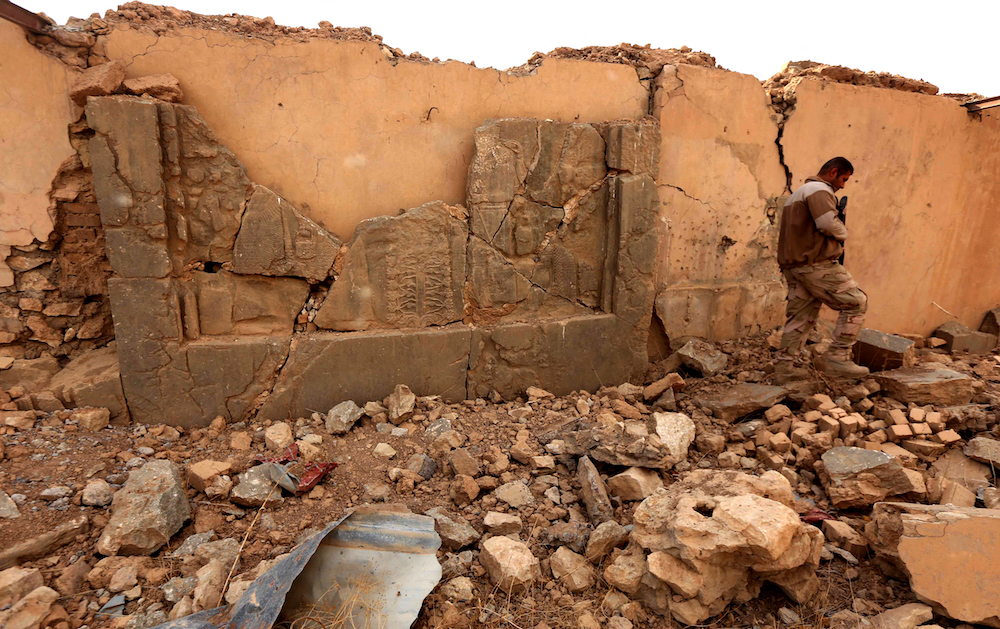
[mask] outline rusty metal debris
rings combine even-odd
[[[50,25],[41,17],[36,14],[6,0],[0,0],[0,17],[19,25],[36,34],[44,34]]]
[[[423,601],[440,580],[443,573],[435,555],[441,543],[432,518],[413,514],[359,510],[328,526],[306,540],[277,564],[254,581],[235,605],[208,610],[159,625],[154,629],[267,629],[276,623],[292,626],[296,629],[316,629],[332,627],[378,627],[382,629],[407,629],[416,619]]]

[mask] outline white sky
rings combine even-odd
[[[842,0],[801,2],[699,1],[651,0],[627,2],[567,2],[512,0],[489,2],[438,0],[357,0],[334,2],[310,2],[271,0],[175,0],[174,6],[208,15],[233,13],[274,18],[279,25],[315,27],[323,19],[337,26],[368,26],[389,45],[430,57],[448,58],[504,69],[524,63],[535,51],[547,52],[558,46],[612,45],[623,42],[665,48],[689,47],[711,53],[723,67],[767,79],[789,60],[811,60],[927,80],[947,92],[1000,95],[1000,73],[996,69],[1000,2],[929,2],[925,0]],[[70,15],[83,17],[115,7],[107,0],[14,0],[31,11],[43,12],[63,24]]]

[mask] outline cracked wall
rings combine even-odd
[[[279,39],[273,42],[201,29],[177,29],[161,36],[115,23],[108,34],[99,36],[97,47],[107,58],[123,60],[129,77],[166,72],[177,76],[185,90],[185,102],[195,106],[218,136],[245,164],[250,178],[284,196],[317,223],[346,241],[361,220],[437,200],[453,205],[464,203],[466,178],[473,151],[473,131],[489,118],[522,117],[588,122],[641,117],[647,112],[648,92],[632,67],[552,58],[530,75],[519,76],[459,63],[414,63],[390,58],[376,42]]]
[[[349,399],[359,402],[386,397],[400,382],[422,395],[439,395],[451,400],[497,394],[512,399],[534,384],[560,394],[635,378],[647,369],[646,342],[653,308],[658,198],[654,178],[660,139],[656,124],[624,122],[595,125],[521,119],[490,120],[474,134],[476,151],[469,177],[469,210],[437,201],[399,214],[363,220],[347,245],[299,213],[287,200],[248,179],[245,168],[218,140],[193,107],[142,97],[90,97],[85,110],[94,182],[114,275],[109,284],[120,358],[121,383],[131,416],[138,421],[202,426],[220,415],[233,422],[259,413],[269,419],[303,416]]]
[[[660,121],[662,140],[658,185],[661,202],[656,311],[669,338],[692,336],[721,340],[766,331],[782,322],[784,291],[776,262],[777,210],[786,180],[776,144],[778,128],[760,84],[754,77],[710,68],[680,65],[665,66],[654,82],[653,115]]]

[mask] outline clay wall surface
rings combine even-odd
[[[195,106],[215,133],[245,164],[250,178],[289,199],[296,207],[343,240],[349,239],[359,221],[440,199],[450,204],[464,204],[466,177],[473,153],[473,131],[489,118],[528,117],[576,122],[593,122],[645,116],[648,108],[648,92],[631,66],[560,59],[547,60],[532,76],[514,76],[457,62],[438,64],[390,60],[375,42],[322,40],[270,42],[205,30],[183,29],[160,36],[116,24],[101,44],[108,58],[125,61],[128,77],[159,73],[177,75],[185,92],[185,103]]]
[[[782,143],[794,186],[816,171],[826,156],[843,155],[850,158],[858,171],[842,193],[849,196],[846,265],[870,298],[866,326],[898,333],[928,334],[951,318],[942,308],[977,330],[985,312],[1000,301],[1000,241],[997,237],[996,214],[1000,201],[1000,124],[995,113],[972,116],[954,100],[920,94],[806,80],[797,87],[797,105],[786,123]]]
[[[0,61],[0,131],[0,247],[4,247],[4,259],[9,253],[8,246],[28,246],[35,240],[46,242],[53,228],[53,220],[49,213],[50,206],[49,189],[61,163],[75,153],[69,142],[67,127],[71,117],[71,102],[67,93],[76,73],[59,61],[42,54],[27,41],[21,27],[0,19],[0,40],[3,50]],[[0,286],[11,286],[14,276],[3,264],[0,268]]]
[[[316,260],[326,261],[366,218],[393,216],[432,201],[468,206],[468,177],[475,153],[475,130],[492,118],[515,117],[593,124],[652,115],[661,128],[660,161],[654,177],[660,202],[654,272],[657,314],[668,337],[698,336],[721,340],[768,330],[782,322],[784,289],[775,261],[776,224],[782,198],[832,154],[845,154],[860,168],[846,192],[851,196],[848,266],[871,296],[868,326],[895,332],[925,334],[950,318],[941,307],[974,328],[985,310],[996,305],[999,268],[989,219],[1000,195],[996,181],[1000,136],[995,115],[971,116],[952,99],[931,95],[933,86],[870,80],[863,86],[831,82],[859,80],[826,65],[764,87],[755,78],[700,64],[637,66],[550,55],[511,74],[455,62],[413,61],[368,35],[346,40],[290,36],[264,37],[193,27],[139,28],[118,18],[70,28],[53,42],[32,44],[18,27],[0,22],[5,55],[0,64],[8,102],[0,111],[3,128],[15,130],[0,143],[0,254],[18,269],[0,268],[0,284],[15,285],[1,296],[0,339],[11,357],[68,356],[111,338],[106,279],[111,272],[90,175],[89,130],[68,95],[79,69],[118,60],[131,80],[166,71],[179,78],[185,105],[193,105],[220,141],[246,169],[246,178],[288,200],[299,213],[281,219],[286,238],[312,225],[334,237]],[[256,273],[312,277],[306,261],[287,258],[242,259],[237,245],[233,264],[257,265]],[[235,225],[195,256],[225,264]],[[469,256],[469,274],[492,274],[478,243]]]

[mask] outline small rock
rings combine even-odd
[[[211,460],[203,460],[188,466],[188,483],[198,491],[205,492],[207,488],[217,476],[228,473],[232,467],[229,463]]]
[[[111,518],[97,543],[97,551],[104,555],[150,555],[168,541],[190,517],[190,508],[184,489],[181,472],[177,465],[167,460],[155,460],[147,463],[141,468],[131,473],[123,488],[116,493],[113,500]]]
[[[20,513],[16,503],[6,492],[0,491],[0,518],[5,519],[14,519],[20,517]]]
[[[427,481],[431,478],[436,470],[437,465],[433,458],[425,454],[414,454],[407,460],[406,469],[418,474]]]
[[[797,613],[789,608],[785,607],[781,607],[778,611],[778,616],[781,622],[787,625],[794,625],[799,624],[801,620]]]
[[[82,493],[82,504],[88,506],[93,506],[102,507],[111,504],[113,497],[113,491],[109,483],[102,479],[90,479],[85,486]]]
[[[445,584],[440,590],[442,595],[447,599],[453,602],[467,602],[473,600],[474,596],[474,589],[472,581],[468,577],[460,576],[452,579]]]
[[[8,610],[0,613],[0,625],[7,629],[37,629],[48,614],[52,606],[60,595],[50,588],[42,586],[33,590],[18,601]]]
[[[464,518],[450,514],[447,510],[441,507],[436,507],[424,512],[435,520],[435,529],[442,540],[442,544],[446,549],[457,550],[476,542],[480,539],[480,535]]]
[[[582,556],[564,546],[559,548],[549,557],[550,567],[553,575],[572,593],[577,593],[588,589],[594,585],[595,577],[593,569]]]
[[[613,515],[613,509],[610,502],[605,485],[592,461],[586,455],[578,459],[577,470],[577,480],[581,486],[581,496],[586,507],[588,516],[592,524],[596,526],[605,521],[612,519]]]
[[[108,586],[109,590],[115,593],[120,593],[135,587],[138,583],[138,575],[136,565],[127,565],[120,568],[113,574]]]
[[[676,352],[680,357],[683,364],[707,377],[714,375],[725,369],[728,363],[728,356],[718,350],[710,343],[697,339],[691,339]]]
[[[480,466],[478,461],[464,448],[457,448],[449,453],[448,460],[455,475],[466,475],[474,478],[480,475]]]
[[[379,482],[367,483],[363,486],[363,493],[362,500],[366,502],[376,503],[377,502],[389,502],[391,499],[391,489],[387,484]]]
[[[294,442],[294,436],[291,428],[286,422],[278,422],[265,429],[265,444],[268,449],[279,452],[283,450]]]
[[[71,413],[69,419],[71,421],[75,421],[81,430],[94,431],[98,431],[108,426],[110,421],[110,411],[106,408],[87,408],[75,410]]]
[[[634,594],[638,591],[641,580],[647,569],[645,557],[641,549],[637,547],[622,553],[609,565],[605,568],[604,577],[607,583],[628,594]]]
[[[232,489],[230,497],[231,501],[239,505],[256,508],[262,506],[266,501],[269,507],[281,504],[283,500],[280,489],[274,488],[275,483],[271,479],[267,466],[259,465],[237,476],[237,485]]]
[[[613,520],[609,520],[600,524],[590,536],[586,548],[585,557],[593,563],[598,563],[615,548],[625,545],[629,536],[629,528],[623,526]]]
[[[871,626],[880,629],[913,629],[933,619],[933,610],[930,606],[918,603],[909,603],[896,608],[885,611],[871,619]]]
[[[471,503],[475,500],[479,493],[479,486],[473,477],[466,475],[457,475],[450,485],[449,495],[458,506],[463,506]]]
[[[1000,441],[983,437],[977,437],[970,440],[965,447],[963,451],[965,455],[972,459],[988,465],[996,466],[1000,466]]]
[[[38,569],[25,569],[15,566],[0,572],[0,610],[20,600],[29,593],[44,585],[42,574]],[[2,612],[0,612],[0,618],[2,618]]]
[[[630,467],[625,471],[609,479],[607,483],[607,488],[611,495],[617,496],[626,501],[636,501],[644,499],[663,486],[663,482],[658,472],[649,468]]]
[[[252,446],[252,436],[247,432],[233,432],[230,437],[230,447],[234,450],[243,451],[250,450]]]
[[[523,526],[522,521],[519,517],[508,514],[500,513],[491,511],[487,513],[483,521],[483,525],[489,533],[496,535],[507,535],[520,533]]]
[[[53,501],[72,496],[73,492],[71,488],[64,486],[55,486],[48,488],[40,493],[40,498],[47,501]]]
[[[325,423],[327,431],[331,434],[338,435],[347,433],[366,411],[360,407],[353,401],[349,400],[340,403],[334,407],[328,412]]]
[[[512,481],[498,487],[494,492],[494,496],[498,499],[517,509],[524,507],[532,507],[536,504],[535,499],[527,485],[520,481]]]
[[[398,425],[413,413],[416,401],[416,397],[408,386],[400,384],[395,387],[394,391],[385,401],[385,405],[388,411],[388,419],[394,424]]]
[[[171,579],[161,587],[164,594],[164,598],[169,602],[176,603],[193,592],[198,582],[197,577],[175,577]]]
[[[541,576],[539,561],[525,544],[505,536],[497,536],[483,542],[479,560],[486,570],[492,583],[496,585],[505,592],[518,591],[530,586],[536,578]]]
[[[396,454],[396,450],[392,446],[385,442],[381,442],[376,445],[372,452],[375,456],[388,459],[393,458]]]

